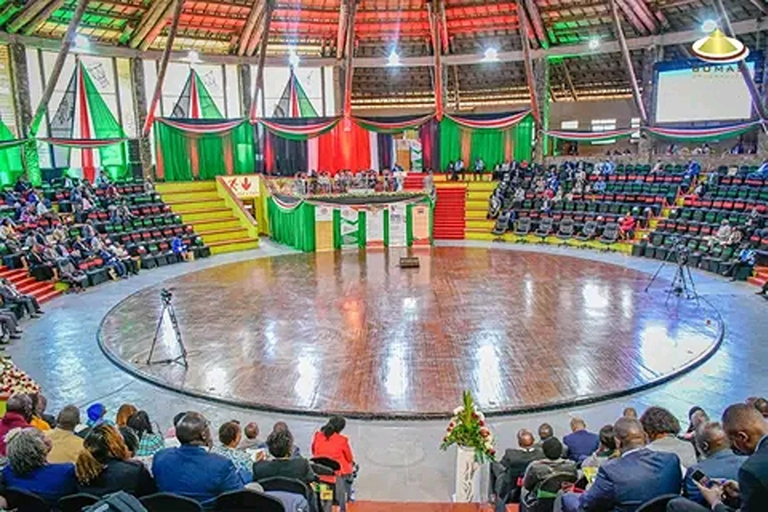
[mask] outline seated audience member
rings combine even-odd
[[[682,477],[679,458],[673,453],[665,453],[652,451],[645,446],[645,434],[640,421],[621,417],[614,425],[617,446],[622,456],[602,463],[591,487],[583,494],[565,493],[562,498],[563,512],[597,512],[620,511],[632,512],[645,502],[663,494],[676,494],[680,492]]]
[[[84,441],[84,448],[78,457],[75,468],[80,492],[91,494],[99,497],[119,491],[123,491],[138,497],[156,492],[156,486],[148,471],[142,463],[138,461],[129,460],[131,455],[117,427],[102,423],[93,428]]]
[[[44,418],[47,405],[47,399],[40,392],[29,394],[32,401],[33,413],[30,423],[31,427],[37,428],[42,431],[46,431],[51,429],[50,423]],[[48,418],[50,421],[54,421],[52,419]]]
[[[502,508],[506,502],[519,502],[519,490],[518,481],[525,473],[526,469],[531,462],[545,458],[542,448],[536,446],[533,434],[529,430],[522,429],[517,432],[518,449],[507,449],[498,465],[494,464],[494,471],[497,475],[495,490]]]
[[[720,424],[716,422],[708,422],[699,426],[695,432],[695,442],[700,452],[705,458],[700,462],[688,468],[685,478],[685,494],[692,500],[702,504],[706,504],[691,476],[697,469],[710,479],[737,480],[738,472],[746,457],[734,454],[727,437]]]
[[[83,438],[85,438],[93,427],[103,421],[107,411],[106,407],[100,403],[94,403],[88,407],[86,411],[87,417],[85,427],[77,431],[77,435]]]
[[[314,434],[311,449],[313,458],[323,457],[331,459],[339,463],[340,468],[337,472],[337,476],[341,476],[346,484],[348,496],[352,496],[352,485],[354,477],[355,467],[354,459],[348,437],[342,434],[346,424],[345,418],[339,416],[332,416],[328,421],[319,431]]]
[[[174,254],[179,257],[180,261],[185,261],[189,260],[189,254],[188,247],[180,236],[175,236],[171,242],[171,249]]]
[[[174,425],[166,431],[165,436],[164,443],[166,447],[176,447],[181,446],[176,436],[176,427],[187,412],[182,412],[175,415],[172,421]]]
[[[128,419],[127,424],[136,434],[139,438],[139,446],[136,455],[138,457],[148,457],[152,456],[159,451],[165,448],[163,437],[160,433],[153,432],[152,424],[146,411],[138,411]]]
[[[121,405],[118,409],[115,420],[115,425],[119,427],[127,426],[127,422],[131,416],[132,416],[139,411],[134,405],[125,403]]]
[[[244,435],[238,448],[242,450],[254,450],[260,448],[262,442],[258,439],[259,431],[258,425],[254,422],[249,422],[243,430]]]
[[[680,426],[676,417],[670,412],[663,408],[654,406],[647,409],[639,419],[648,437],[648,448],[655,451],[673,453],[678,456],[682,465],[685,468],[695,465],[697,461],[695,451],[692,445],[688,442],[677,437],[680,431]]]
[[[629,211],[621,220],[619,226],[620,230],[620,236],[622,240],[626,240],[630,239],[634,236],[634,232],[636,224],[636,222],[634,218]]]
[[[11,430],[19,428],[28,428],[32,426],[28,423],[32,418],[32,401],[28,394],[15,394],[10,397],[6,404],[6,413],[0,420],[0,456],[6,456],[6,436]]]
[[[18,489],[36,494],[53,506],[57,503],[60,498],[77,492],[74,465],[70,463],[56,464],[51,464],[47,462],[48,453],[50,448],[42,432],[36,428],[29,427],[12,430],[7,437],[7,453],[8,465],[3,468],[2,477],[4,487]]]
[[[229,459],[233,462],[239,473],[244,484],[251,482],[253,479],[252,466],[253,462],[249,454],[244,451],[237,449],[241,439],[240,424],[234,421],[230,421],[221,425],[218,432],[219,438],[221,445],[214,448],[211,452],[221,455]]]
[[[181,495],[202,503],[212,500],[220,494],[230,491],[242,489],[243,484],[232,461],[219,455],[206,451],[211,444],[211,435],[207,420],[202,414],[195,412],[187,412],[176,425],[176,436],[181,445],[177,448],[167,448],[156,453],[153,459],[152,470],[158,490]]]
[[[37,318],[44,313],[43,312],[36,298],[30,295],[21,294],[10,281],[0,277],[0,296],[6,304],[22,304],[26,309],[31,318]]]
[[[594,468],[595,470],[607,461],[619,455],[616,449],[615,434],[613,425],[605,425],[600,430],[598,435],[599,439],[599,447],[594,453],[582,461],[581,468]]]
[[[731,239],[732,232],[732,228],[729,223],[728,219],[723,219],[720,226],[716,232],[713,236],[708,237],[708,245],[711,250],[715,245],[725,245],[729,243]]]
[[[636,409],[635,409],[631,407],[628,407],[624,409],[622,413],[622,417],[628,418],[631,419],[637,419],[638,415]]]
[[[581,463],[585,459],[597,450],[599,446],[599,436],[586,430],[586,425],[583,419],[579,418],[572,418],[570,424],[572,432],[563,438],[563,444],[568,448],[568,458],[577,463]]]
[[[574,481],[578,478],[576,462],[563,458],[563,445],[556,437],[548,437],[542,444],[542,448],[545,458],[531,462],[526,469],[523,479],[523,487],[526,491],[535,493],[539,485],[548,477],[556,473],[568,473],[573,475]]]
[[[282,421],[277,421],[273,426],[273,432],[280,431],[286,431],[290,432],[288,425]],[[298,458],[302,457],[299,447],[294,444],[292,450],[291,457]],[[267,448],[266,443],[262,447]]]
[[[685,498],[678,498],[670,502],[667,511],[672,512],[732,512],[737,509],[743,512],[763,511],[768,503],[768,488],[765,483],[768,479],[768,425],[760,413],[749,404],[736,404],[728,407],[722,415],[722,427],[729,439],[733,450],[749,456],[739,469],[737,482],[730,480],[724,483],[716,483],[710,487],[705,487],[699,484],[697,488],[706,502],[707,508]]]
[[[47,432],[46,434],[51,444],[51,449],[48,455],[48,462],[53,463],[75,463],[80,452],[83,448],[83,439],[75,434],[75,428],[80,424],[80,414],[78,408],[73,405],[67,405],[59,413],[56,424],[56,428]]]
[[[754,401],[752,405],[759,411],[764,418],[768,418],[768,400],[761,397],[757,397]]]
[[[699,406],[694,406],[690,408],[688,413],[689,423],[686,433],[681,436],[685,440],[690,442],[694,448],[697,460],[702,457],[694,438],[697,430],[699,426],[709,421],[709,418],[706,412]]]
[[[139,444],[139,439],[135,432],[129,427],[125,426],[121,427],[117,427],[130,454],[130,458],[134,458],[138,450]]]
[[[257,482],[266,478],[277,477],[291,478],[299,480],[308,485],[318,480],[307,459],[292,456],[293,448],[293,436],[289,430],[275,430],[267,437],[266,444],[272,459],[257,462],[253,464],[253,479]]]

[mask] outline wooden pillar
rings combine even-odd
[[[240,116],[245,117],[249,116],[250,114],[252,103],[252,85],[253,87],[251,68],[249,64],[239,64],[238,67],[239,90],[241,98],[241,109]]]
[[[621,24],[616,0],[610,0],[610,3],[614,26],[614,30],[619,43],[626,70],[628,75],[635,103],[641,119],[641,123],[646,124],[648,119],[635,72],[632,63],[631,57]]]
[[[259,43],[259,52],[257,72],[253,100],[251,106],[251,119],[256,119],[256,107],[260,91],[261,95],[262,106],[265,106],[264,93],[264,69],[266,60],[266,56],[269,37],[269,32],[273,9],[273,2],[269,1],[265,9],[263,24],[263,28],[261,32],[261,39]],[[267,113],[263,111],[263,115],[266,117]]]
[[[531,55],[530,41],[528,37],[528,22],[522,2],[518,0],[517,5],[517,9],[519,21],[519,34],[523,51],[526,79],[530,96],[531,110],[535,120],[537,130],[540,130],[542,125],[538,103],[539,98],[537,97],[534,76],[533,63]]]
[[[438,14],[439,8],[432,2],[427,2],[427,8],[429,19],[430,34],[431,38],[433,52],[435,105],[436,118],[438,121],[442,120],[444,105],[444,89],[443,70],[441,62],[442,45],[440,39],[440,31]]]
[[[52,95],[65,63],[66,58],[75,39],[77,28],[82,18],[88,4],[88,0],[78,0],[78,2],[69,23],[58,54],[40,101],[30,124],[29,136],[35,137],[46,111]]]
[[[654,106],[653,102],[654,72],[654,68],[655,64],[663,59],[663,47],[659,45],[653,45],[643,50],[642,85],[642,97],[647,117],[647,125],[654,125]],[[642,130],[638,144],[638,156],[641,161],[652,164],[653,150],[655,143],[655,136]]]
[[[18,134],[20,138],[26,138],[29,132],[32,116],[32,110],[29,83],[29,73],[25,46],[19,43],[11,43],[9,47],[13,100],[16,116],[16,124],[18,128]]]
[[[154,92],[147,112],[147,116],[142,131],[142,137],[148,137],[154,118],[154,112],[161,97],[163,84],[178,28],[181,12],[183,8],[184,0],[175,0],[175,6],[172,21],[165,48],[163,52]]]
[[[537,99],[537,115],[540,120],[536,134],[536,142],[533,159],[535,163],[543,164],[544,158],[548,153],[548,137],[544,134],[549,128],[549,92],[550,88],[549,71],[549,61],[545,56],[532,62],[532,69],[535,95]]]
[[[137,126],[144,126],[147,120],[147,102],[146,85],[143,62],[139,57],[134,57],[129,60],[130,73],[132,84],[132,94],[134,113]],[[153,174],[152,165],[151,142],[147,134],[139,132],[139,152],[142,169],[142,174],[145,179],[151,179]]]
[[[347,31],[345,48],[344,87],[344,100],[343,113],[346,123],[350,122],[351,118],[352,86],[354,69],[353,67],[355,44],[355,34],[354,30],[355,24],[355,18],[357,7],[357,0],[348,0],[348,8]]]

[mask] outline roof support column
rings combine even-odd
[[[524,59],[526,79],[530,95],[531,111],[536,123],[537,130],[541,128],[541,118],[538,104],[537,89],[535,84],[533,64],[531,53],[530,43],[528,35],[528,22],[522,2],[518,0],[517,5],[517,10],[519,22],[519,33]]]
[[[267,48],[269,39],[269,32],[273,9],[273,1],[268,1],[265,9],[261,33],[260,34],[258,63],[256,77],[256,85],[254,91],[253,99],[251,103],[251,119],[256,119],[258,101],[260,96],[262,99],[262,104],[264,104],[264,70],[266,59]],[[267,112],[263,112],[263,116],[267,116]]]
[[[753,105],[756,111],[763,120],[768,119],[768,115],[765,106],[756,86],[755,82],[744,60],[740,60],[738,64],[741,73],[751,97]],[[715,4],[721,19],[724,25],[724,31],[728,37],[736,37],[735,33],[722,0],[715,0]]]
[[[616,0],[610,0],[611,9],[613,20],[615,34],[618,40],[624,62],[629,79],[635,103],[639,113],[642,124],[647,124],[647,116],[645,107],[631,59],[630,52],[623,32],[616,2]]]
[[[543,164],[544,158],[549,152],[548,147],[548,138],[544,133],[549,127],[550,68],[549,61],[545,56],[532,62],[532,67],[535,97],[538,98],[537,105],[537,116],[539,120],[537,124],[536,137],[536,141],[533,158],[536,163]]]
[[[132,94],[134,113],[136,121],[138,126],[142,126],[146,123],[147,117],[147,104],[146,83],[142,58],[134,57],[129,60],[130,73],[132,85]],[[148,137],[140,133],[138,141],[139,145],[139,152],[142,174],[145,179],[152,179],[152,164],[151,143]]]
[[[58,54],[45,88],[30,125],[29,135],[33,137],[37,134],[58,80],[61,74],[67,56],[75,40],[77,28],[83,16],[88,4],[88,0],[78,0],[78,2],[69,23]]]
[[[241,99],[240,104],[241,102],[240,116],[245,117],[250,115],[252,100],[252,76],[250,64],[238,64],[238,70],[239,90]]]
[[[347,24],[345,51],[344,78],[344,98],[343,113],[345,125],[345,129],[351,129],[351,104],[353,76],[354,71],[353,66],[355,45],[354,36],[355,18],[357,7],[357,0],[347,0],[348,17]]]
[[[651,125],[654,124],[654,107],[653,102],[654,70],[655,64],[663,59],[663,47],[659,45],[653,45],[643,50],[642,85],[642,97],[647,117],[647,124]],[[651,162],[655,139],[652,134],[643,131],[641,133],[638,145],[638,155],[641,161]]]
[[[148,137],[154,118],[154,112],[161,97],[163,85],[171,53],[178,29],[180,16],[183,8],[184,0],[175,0],[172,21],[166,43],[161,60],[154,92],[147,112],[147,116],[142,131],[142,138]]]
[[[29,74],[26,55],[26,49],[23,44],[13,43],[9,45],[9,51],[13,98],[14,107],[19,139],[28,137],[32,116],[32,110],[29,83]],[[25,145],[22,154],[24,168],[27,175],[39,175],[39,168],[36,144],[32,141]]]
[[[435,107],[436,117],[438,121],[442,120],[444,107],[443,70],[441,62],[441,55],[442,51],[440,37],[440,33],[438,13],[439,9],[433,2],[427,2],[427,8],[429,19],[430,34],[433,52],[434,62],[434,78],[435,100]]]

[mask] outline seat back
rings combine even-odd
[[[586,222],[585,223],[582,231],[584,235],[586,235],[591,236],[595,234],[597,230],[597,222],[593,220],[590,220]]]
[[[574,220],[570,218],[565,218],[560,221],[559,227],[559,234],[569,235],[573,233],[574,229]]]
[[[615,241],[618,237],[619,228],[618,224],[614,223],[607,223],[604,228],[602,237],[604,240]]]
[[[230,512],[286,512],[284,505],[279,499],[260,492],[245,489],[243,490],[231,491],[220,495],[215,499],[214,506],[214,510]]]
[[[17,509],[26,512],[50,512],[51,507],[45,500],[36,494],[21,489],[9,488],[4,490],[2,494],[8,503],[10,510]]]
[[[257,482],[261,485],[265,492],[276,491],[282,491],[301,495],[308,499],[310,495],[309,489],[305,483],[296,479],[280,477],[272,477],[260,480]]]
[[[521,233],[526,233],[530,232],[531,226],[531,219],[528,217],[521,217],[517,222],[517,227],[516,232]]]
[[[170,493],[158,493],[143,497],[140,501],[144,505],[148,512],[202,512],[202,507],[197,501],[181,496]]]
[[[94,504],[99,501],[100,497],[85,493],[79,493],[61,498],[58,502],[58,508],[60,512],[79,512],[84,508]]]
[[[308,499],[300,494],[284,491],[266,491],[266,494],[279,500],[287,512],[309,512],[309,503]]]
[[[545,217],[541,219],[539,226],[538,231],[542,233],[548,233],[552,230],[553,224],[553,218],[549,217]]]
[[[664,494],[648,501],[641,505],[635,512],[666,512],[667,508],[667,504],[673,499],[680,496],[676,494]]]

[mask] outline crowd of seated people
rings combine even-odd
[[[712,509],[717,512],[762,510],[768,498],[768,399],[751,397],[744,403],[733,404],[724,411],[719,422],[711,419],[701,407],[692,407],[688,414],[688,427],[684,432],[677,418],[663,407],[650,407],[639,416],[633,408],[626,408],[615,423],[603,426],[597,435],[588,431],[586,423],[580,418],[571,419],[571,432],[561,441],[555,437],[549,424],[540,425],[538,443],[529,430],[523,429],[517,433],[518,447],[507,449],[499,462],[492,463],[493,486],[497,511],[503,511],[506,503],[520,502],[522,511],[533,510],[541,502],[548,501],[552,508],[566,512],[633,512],[652,500],[663,502],[656,510],[679,512],[704,512]]]
[[[319,511],[321,502],[328,500],[328,490],[338,500],[351,500],[353,479],[357,469],[348,438],[344,435],[345,421],[340,417],[332,417],[314,436],[311,447],[311,459],[304,458],[296,444],[287,423],[277,422],[265,440],[258,439],[259,429],[255,423],[246,424],[244,437],[239,422],[232,420],[221,425],[215,440],[207,419],[199,412],[188,411],[178,414],[165,437],[147,413],[130,404],[121,405],[113,420],[100,402],[88,407],[83,418],[78,408],[72,404],[62,408],[56,418],[45,415],[41,399],[23,393],[9,397],[6,414],[0,421],[0,455],[5,459],[0,486],[0,507],[14,506],[14,491],[18,490],[33,494],[54,508],[62,498],[78,493],[86,493],[96,499],[121,491],[139,498],[150,499],[154,493],[168,493],[193,500],[204,506],[212,506],[223,493],[240,491],[271,494],[287,503],[304,503],[302,510]]]
[[[733,172],[727,167],[723,167],[700,177],[691,194],[685,196],[682,205],[671,210],[668,218],[660,219],[654,231],[634,248],[634,254],[664,260],[678,258],[681,254],[688,265],[731,277],[735,280],[746,280],[755,265],[768,261],[768,175],[765,179],[752,177],[752,169],[745,166]]]
[[[371,169],[354,172],[348,169],[340,170],[335,174],[325,171],[310,170],[309,172],[299,172],[294,176],[292,193],[301,196],[323,194],[341,194],[356,190],[372,190],[378,192],[399,192],[404,190],[405,180],[405,172],[399,164],[395,164],[391,169],[387,168],[379,170]],[[425,175],[431,173],[426,170]]]

